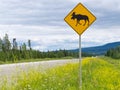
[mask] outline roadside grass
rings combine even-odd
[[[119,69],[120,69],[120,59],[115,59],[108,57],[102,57],[100,58],[108,62],[108,63],[112,63],[110,64],[115,65],[113,66]]]
[[[61,58],[43,58],[31,59],[26,59],[18,60],[14,60],[14,63],[13,61],[9,61],[3,62],[5,61],[0,61],[0,65],[3,64],[8,64],[19,63],[32,62],[47,61],[52,60],[60,60],[67,59],[65,60],[70,59],[76,59],[72,57],[63,57]]]
[[[43,72],[39,70],[40,66],[36,69],[31,69],[26,73],[27,72],[22,72],[16,76],[13,76],[11,83],[7,83],[10,82],[5,78],[3,78],[2,82],[0,81],[1,84],[0,89],[1,90],[79,90],[78,88],[79,86],[78,81],[79,81],[78,77],[79,69],[78,63],[69,63],[67,64],[62,66],[58,66],[54,68],[49,69],[44,72]],[[82,90],[120,90],[120,68],[119,68],[112,63],[109,62],[104,59],[100,58],[85,58],[82,62]],[[118,62],[120,62],[119,60]],[[114,63],[114,60],[113,61]]]
[[[120,69],[116,69],[116,68],[113,64],[109,63],[106,61],[102,59],[96,58],[92,58],[94,59],[90,58],[92,59],[87,64],[83,66],[83,77],[84,75],[83,80],[83,90],[120,90]]]

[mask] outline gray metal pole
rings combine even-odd
[[[79,81],[80,79],[79,84],[79,89],[82,90],[82,61],[81,57],[82,59],[81,52],[81,35],[79,35]]]

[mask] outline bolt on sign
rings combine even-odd
[[[73,30],[75,30],[80,36],[96,19],[96,17],[84,6],[80,3],[64,18],[64,19],[67,24],[73,28]]]

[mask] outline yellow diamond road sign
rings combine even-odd
[[[96,17],[84,6],[80,3],[64,18],[65,22],[69,25],[80,35],[96,20]]]

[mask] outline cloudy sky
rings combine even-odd
[[[75,31],[64,22],[64,17],[80,2],[86,6],[97,18],[97,19],[82,35],[82,47],[87,47],[101,45],[111,42],[113,42],[120,41],[120,0],[0,0],[0,39],[1,37],[2,39],[6,32],[8,34],[11,42],[13,38],[16,38],[18,43],[21,44],[24,42],[28,43],[26,42],[29,38],[32,42],[32,46],[34,49],[38,49],[42,51],[52,50],[61,49],[71,49],[78,48],[78,36]]]

